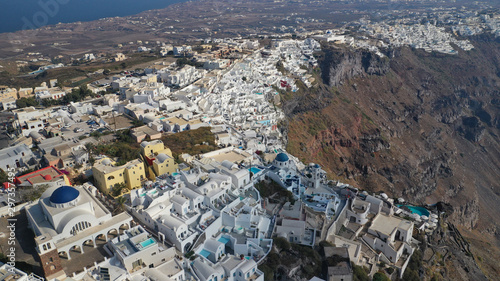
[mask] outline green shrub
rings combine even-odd
[[[352,263],[353,273],[353,280],[356,281],[370,281],[370,279],[368,275],[368,271],[367,269]]]
[[[373,281],[390,281],[390,280],[385,274],[381,272],[376,272],[378,273],[375,273],[373,277]]]
[[[290,249],[290,244],[287,240],[287,239],[282,237],[278,237],[273,239],[273,243],[280,249],[285,251]]]

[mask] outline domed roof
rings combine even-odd
[[[53,203],[58,204],[62,204],[70,202],[76,199],[80,194],[80,192],[76,189],[70,186],[61,186],[54,191],[50,197],[50,201]]]
[[[223,166],[227,168],[228,169],[238,168],[237,167],[237,165],[232,162],[228,160],[224,160],[221,164]]]
[[[279,153],[276,157],[275,160],[281,162],[285,162],[289,160],[289,158],[287,154],[283,153]]]
[[[170,157],[163,153],[159,153],[161,154],[158,154],[157,158],[160,163],[164,163],[166,160],[170,158]]]

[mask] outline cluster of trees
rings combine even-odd
[[[100,144],[96,146],[89,144],[86,146],[91,155],[97,155],[102,154],[106,155],[110,157],[115,157],[119,158],[117,165],[123,164],[129,161],[136,159],[140,156],[140,147],[136,144],[126,143],[120,142],[116,142],[111,144]]]
[[[378,272],[376,273],[375,273],[373,277],[373,281],[390,281],[390,279],[382,272]]]
[[[0,184],[5,183],[3,182],[8,182],[9,180],[8,174],[2,169],[0,169]]]
[[[369,269],[368,268],[359,266],[353,263],[352,262],[353,274],[353,280],[356,281],[370,281],[370,278],[368,274],[369,273]]]
[[[276,197],[292,203],[292,205],[295,201],[295,200],[292,193],[282,187],[277,183],[271,180],[269,182],[263,181],[258,182],[255,186],[255,187],[259,192],[262,197],[267,198],[272,197]]]
[[[266,281],[275,280],[279,280],[287,275],[286,268],[293,264],[298,260],[304,261],[303,262],[300,275],[308,280],[314,276],[321,272],[321,256],[315,250],[310,247],[305,246],[288,242],[285,238],[274,238],[273,242],[279,250],[279,253],[273,249],[266,259],[265,263],[259,266],[259,269],[264,272],[264,277]]]
[[[202,62],[197,62],[184,57],[180,58],[179,57],[176,61],[176,64],[177,66],[182,68],[183,66],[188,65],[194,66],[199,68],[202,67],[203,67],[204,63]]]
[[[407,267],[405,271],[403,276],[403,280],[408,281],[416,281],[421,280],[421,279],[418,272],[422,265],[423,256],[421,251],[420,250],[416,250],[412,255]]]
[[[38,106],[39,104],[35,97],[27,97],[29,98],[24,97],[23,98],[17,99],[16,102],[16,106],[19,108],[23,108],[33,106]]]
[[[81,87],[75,88],[71,91],[72,92],[67,94],[62,98],[62,102],[65,104],[72,102],[78,102],[84,100],[87,96],[93,97],[96,95],[89,89],[88,89],[86,85],[82,85]]]
[[[128,191],[126,187],[125,183],[116,183],[113,187],[111,191],[111,195],[115,197],[121,196],[122,192],[126,192]]]
[[[75,88],[69,93],[62,98],[58,100],[46,99],[43,100],[39,103],[34,97],[30,97],[26,98],[26,97],[16,100],[16,104],[18,108],[24,108],[26,107],[42,105],[47,107],[50,106],[62,104],[67,104],[71,102],[78,102],[83,100],[88,97],[94,97],[95,95],[86,85],[82,85],[81,87]]]

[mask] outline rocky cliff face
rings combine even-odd
[[[381,58],[367,51],[353,50],[331,46],[326,48],[321,58],[321,71],[322,85],[298,94],[283,105],[289,118],[288,136],[290,152],[299,156],[302,160],[320,163],[332,174],[343,180],[348,180],[362,188],[375,191],[382,190],[396,197],[403,197],[415,203],[432,204],[442,201],[451,204],[454,210],[450,220],[468,230],[488,232],[492,237],[500,233],[500,191],[500,76],[500,43],[493,38],[483,37],[474,41],[475,49],[469,53],[460,51],[458,56],[430,54],[423,51],[404,48],[387,52],[387,57]],[[500,246],[497,240],[493,239],[496,246]]]
[[[390,68],[388,57],[382,58],[369,51],[363,50],[354,50],[343,48],[336,49],[333,45],[332,49],[327,50],[321,64],[322,71],[322,77],[324,82],[330,86],[337,86],[342,85],[345,81],[357,76],[364,74],[382,75],[388,72]]]

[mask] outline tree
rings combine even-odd
[[[144,122],[138,119],[133,119],[132,122],[132,126],[135,127],[139,127],[144,125]]]
[[[376,272],[378,273],[375,273],[373,277],[373,281],[390,281],[390,280],[385,274],[381,272]]]
[[[112,196],[116,197],[121,195],[122,194],[122,190],[126,188],[126,187],[125,183],[117,183],[113,186],[112,191]]]
[[[404,273],[402,280],[409,281],[416,281],[421,280],[418,273],[415,271],[409,268],[407,268]]]
[[[103,72],[103,74],[107,76],[108,75],[109,75],[111,71],[109,69],[105,69]]]
[[[16,106],[19,108],[23,108],[31,106],[35,106],[39,105],[38,101],[34,98],[36,97],[27,97],[29,98],[24,97],[23,98],[17,99],[16,102]]]
[[[59,100],[55,100],[48,98],[41,100],[41,104],[46,107],[48,107],[59,104],[60,102]]]
[[[352,262],[353,274],[353,280],[356,281],[369,281],[370,279],[367,272],[368,270],[364,268],[353,263]]]
[[[420,278],[418,272],[422,265],[422,253],[420,250],[416,250],[411,257],[406,270],[405,271],[403,276],[403,280],[413,281],[420,280]]]
[[[274,238],[273,244],[275,245],[282,250],[286,250],[285,251],[290,249],[290,243],[285,239],[287,238],[280,237],[276,237],[278,238]]]
[[[65,81],[58,81],[55,86],[62,89],[67,83],[66,79]]]
[[[88,86],[84,84],[79,87],[80,95],[84,97],[90,96],[93,97],[94,95],[95,94],[91,91],[93,90],[88,89]]]
[[[99,140],[101,138],[102,134],[98,131],[93,131],[95,132],[91,132],[90,135],[90,136],[96,138],[94,139]]]
[[[95,145],[89,142],[85,144],[85,147],[86,149],[89,153],[91,155],[93,154],[95,149]]]
[[[84,100],[86,97],[90,96],[94,97],[94,93],[85,85],[83,85],[78,88],[73,88],[71,92],[64,96],[63,99],[64,103],[77,102]]]
[[[6,182],[10,181],[9,180],[7,173],[2,169],[0,169],[0,184]]]
[[[116,205],[115,213],[116,212],[123,212],[125,208],[124,205],[125,204],[127,200],[124,196],[121,196],[115,199]]]
[[[127,66],[128,65],[124,62],[123,61],[120,65],[122,69],[125,69]]]

